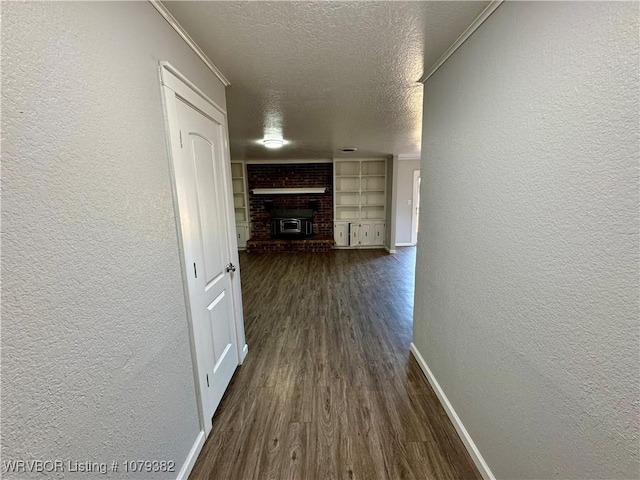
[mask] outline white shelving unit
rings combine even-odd
[[[245,163],[241,161],[232,161],[231,166],[233,190],[234,207],[237,237],[238,248],[242,250],[246,249],[246,243],[249,238],[249,213],[246,168]]]
[[[334,235],[337,248],[355,248],[362,247],[369,248],[384,247],[386,231],[386,159],[334,159]]]

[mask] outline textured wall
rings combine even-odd
[[[169,60],[220,104],[224,105],[224,88],[147,2],[65,3],[2,3],[2,460],[55,459],[78,461],[143,460],[172,460],[180,469],[199,430],[165,138],[157,66],[158,60]],[[161,474],[129,476],[160,478]]]
[[[273,200],[275,209],[304,209],[309,208],[309,199],[318,200],[318,210],[314,212],[313,221],[314,232],[319,236],[327,237],[333,239],[333,163],[308,163],[306,164],[248,164],[247,168],[252,239],[266,239],[271,238],[269,212],[264,209],[264,200]],[[254,195],[251,191],[255,188],[303,188],[305,187],[326,187],[326,194],[300,195]]]
[[[639,338],[638,229],[639,94],[638,3],[505,2],[425,85],[421,229],[418,245],[414,341],[497,478],[639,478]]]
[[[398,173],[396,191],[396,244],[406,244],[411,243],[412,229],[413,204],[409,204],[408,201],[413,201],[413,174],[414,170],[420,170],[420,160],[403,160],[398,162]]]

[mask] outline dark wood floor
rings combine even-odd
[[[414,248],[402,248],[396,256],[380,250],[345,250],[326,253],[241,254],[241,265],[246,334],[249,352],[244,364],[237,371],[213,420],[213,430],[195,465],[190,478],[225,479],[477,479],[481,478],[448,418],[409,351],[412,328]]]

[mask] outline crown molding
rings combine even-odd
[[[333,158],[333,162],[349,161],[376,161],[387,160],[390,158],[387,156],[382,156],[378,157],[372,156],[369,156],[365,157],[335,157]]]
[[[505,0],[492,0],[489,4],[457,39],[451,46],[418,81],[420,83],[425,83],[447,60],[489,17],[503,2]]]
[[[420,154],[401,154],[397,155],[397,161],[412,160],[421,160],[421,158]]]
[[[329,163],[333,163],[333,160],[329,159],[259,159],[243,160],[237,159],[239,160],[231,160],[239,162],[242,161],[247,164],[306,164]]]
[[[225,87],[230,85],[229,81],[207,56],[175,18],[173,16],[159,0],[148,0],[150,4],[154,7],[167,22],[178,34],[205,64],[217,77],[222,82]]]

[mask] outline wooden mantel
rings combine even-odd
[[[293,195],[304,194],[324,194],[326,191],[326,187],[304,187],[300,188],[254,188],[252,191],[253,194],[260,195],[284,195],[289,194]]]

